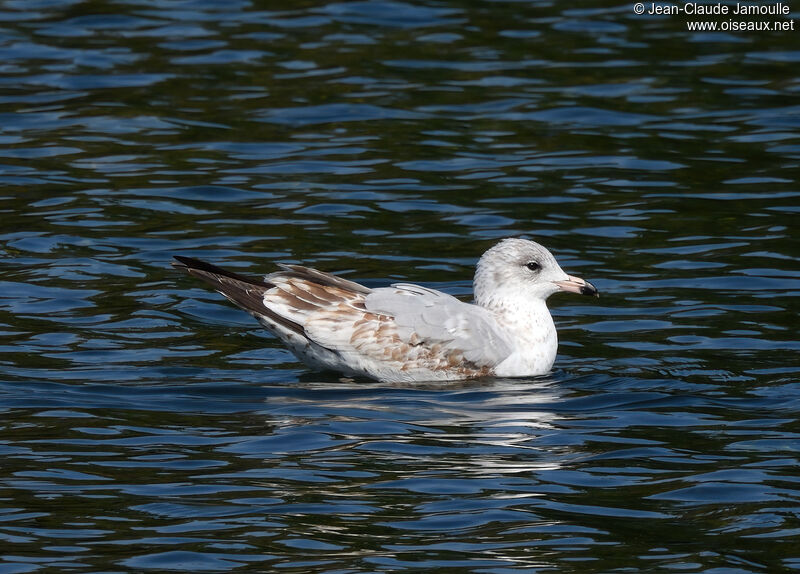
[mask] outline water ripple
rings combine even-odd
[[[638,17],[617,5],[569,6],[552,3],[464,5],[372,0],[274,8],[249,2],[137,1],[100,7],[84,3],[10,0],[2,4],[0,126],[0,265],[0,429],[5,508],[0,509],[1,571],[219,570],[553,572],[619,571],[774,572],[797,568],[798,482],[797,247],[789,217],[797,212],[798,114],[795,40],[791,34],[687,34],[678,19]],[[308,370],[245,314],[168,267],[173,253],[195,255],[253,276],[271,272],[276,262],[309,264],[373,286],[413,280],[468,299],[475,260],[497,237],[529,235],[550,246],[565,269],[598,285],[600,300],[556,295],[551,300],[561,342],[555,371],[541,378],[404,386],[350,380]]]

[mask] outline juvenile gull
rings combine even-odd
[[[407,381],[455,380],[484,376],[517,377],[544,374],[553,366],[557,350],[557,333],[545,300],[558,290],[597,297],[597,289],[585,280],[567,275],[546,248],[532,241],[510,237],[489,248],[478,261],[474,281],[474,304],[465,303],[448,294],[414,284],[398,283],[388,287],[371,289],[354,282],[307,267],[279,264],[281,270],[267,275],[263,280],[245,277],[190,257],[176,256],[173,265],[212,285],[217,291],[258,320],[304,362],[313,367],[394,382]]]

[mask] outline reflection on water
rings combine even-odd
[[[287,6],[249,2],[7,2],[0,3],[0,218],[0,409],[2,572],[155,570],[418,571],[445,568],[472,572],[653,570],[763,572],[798,569],[798,426],[797,251],[789,218],[798,212],[798,54],[793,34],[688,34],[679,18],[642,18],[616,5],[494,4],[459,5],[377,1]],[[255,275],[273,270],[275,262],[303,262],[376,286],[405,279],[468,297],[474,260],[498,238],[525,233],[551,248],[565,268],[592,281],[603,293],[601,300],[551,299],[562,342],[555,372],[544,378],[409,386],[386,385],[309,372],[243,313],[167,267],[173,253],[191,254]]]
[[[4,488],[21,505],[5,514],[3,535],[19,552],[44,566],[57,555],[60,567],[80,567],[86,560],[99,566],[216,570],[253,563],[302,567],[295,562],[311,560],[332,570],[349,567],[543,567],[569,569],[571,560],[594,560],[599,571],[623,563],[660,568],[676,563],[730,564],[731,557],[704,549],[714,540],[726,540],[748,556],[761,556],[764,546],[790,553],[793,513],[786,505],[797,501],[795,482],[786,475],[796,463],[791,413],[778,398],[724,396],[721,386],[682,384],[678,381],[559,375],[534,381],[490,381],[416,388],[310,380],[289,385],[226,384],[148,385],[33,384],[30,397],[13,402],[14,422],[4,454],[8,464]]]

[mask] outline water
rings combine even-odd
[[[797,33],[688,33],[681,17],[636,17],[628,5],[605,3],[449,3],[397,2],[303,3],[148,1],[95,3],[19,0],[0,2],[0,347],[0,429],[0,572],[247,571],[310,572],[780,572],[800,569],[798,266],[797,231],[800,119]],[[277,261],[306,263],[375,286],[398,280],[418,282],[468,297],[474,261],[496,239],[524,232],[552,248],[565,270],[595,283],[600,300],[558,294],[551,299],[562,343],[554,372],[541,378],[407,386],[345,380],[307,370],[249,318],[199,283],[168,268],[172,253],[194,255],[251,274],[269,272]]]

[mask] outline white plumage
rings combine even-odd
[[[474,284],[475,304],[464,303],[448,294],[413,284],[394,284],[389,287],[372,289],[327,273],[296,265],[280,265],[281,270],[266,276],[264,280],[248,278],[189,257],[176,256],[174,265],[203,280],[254,317],[288,346],[301,360],[315,367],[387,381],[455,380],[484,376],[517,377],[544,374],[550,370],[557,354],[557,334],[545,299],[559,290],[597,296],[597,290],[588,282],[565,274],[548,250],[534,241],[506,238],[487,251],[478,262]]]

